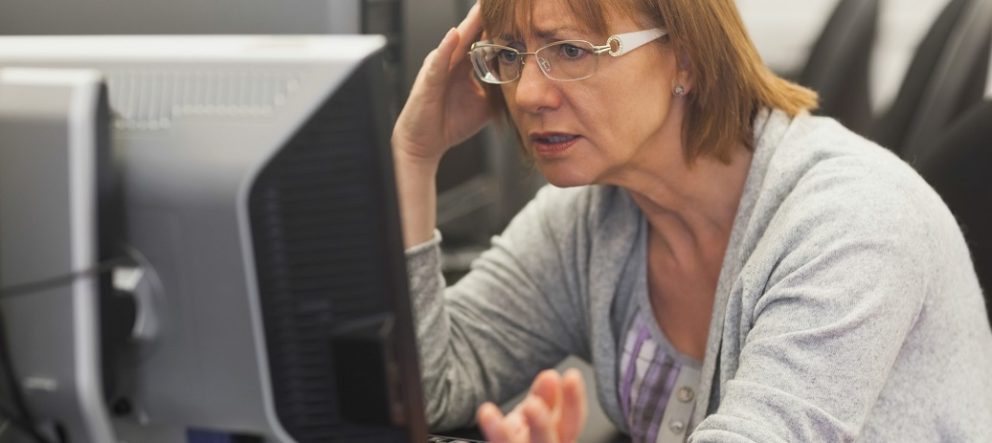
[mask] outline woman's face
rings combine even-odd
[[[591,184],[623,184],[625,174],[649,161],[656,165],[665,152],[681,152],[681,106],[672,95],[673,88],[680,83],[677,60],[669,45],[657,40],[619,57],[599,54],[598,69],[592,77],[580,81],[562,82],[545,78],[532,56],[527,56],[519,80],[502,86],[507,106],[527,150],[550,183],[561,187]],[[591,34],[576,20],[563,0],[536,0],[534,6],[530,31],[515,45],[533,51],[551,42],[568,39],[588,40],[595,45],[604,45],[608,36]],[[626,18],[614,17],[608,21],[610,34],[617,34],[651,28]],[[682,161],[680,156],[666,161]]]

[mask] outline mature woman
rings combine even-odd
[[[816,94],[778,78],[765,68],[745,32],[733,0],[483,0],[457,29],[451,30],[427,59],[392,135],[429,416],[435,428],[464,425],[475,417],[491,441],[574,441],[584,419],[585,399],[577,373],[542,372],[532,384],[530,397],[505,417],[488,401],[501,401],[525,388],[534,376],[571,353],[589,360],[595,367],[599,400],[608,416],[637,441],[980,441],[992,437],[992,335],[969,252],[954,219],[940,199],[913,170],[890,153],[828,119],[809,116]],[[457,284],[447,289],[440,273],[434,180],[440,158],[449,148],[479,130],[494,115],[505,112],[534,164],[552,185],[541,190]]]

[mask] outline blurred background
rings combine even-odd
[[[992,38],[992,0],[738,0],[742,17],[767,65],[778,73],[819,91],[822,103],[819,113],[837,118],[848,127],[892,150],[920,171],[948,203],[965,230],[984,288],[992,285],[989,274],[992,263],[992,238],[987,231],[992,226],[990,185],[986,177],[992,173],[992,127],[990,57]],[[459,22],[475,0],[45,0],[0,0],[0,35],[135,34],[383,34],[388,37],[387,84],[395,117],[423,60],[447,30]],[[465,273],[475,258],[543,183],[539,175],[522,159],[511,135],[489,127],[444,158],[439,174],[438,221],[444,237],[444,270],[451,283]],[[594,412],[584,441],[601,441],[611,431],[601,414]],[[565,365],[579,365],[572,359]]]

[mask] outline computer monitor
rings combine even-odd
[[[333,34],[378,34],[386,36],[388,41],[384,56],[387,61],[386,80],[400,97],[405,95],[406,88],[404,59],[405,43],[418,29],[405,32],[403,0],[290,0],[282,1],[260,0],[52,0],[41,6],[33,0],[0,0],[0,35],[310,35]],[[389,104],[398,113],[399,102]],[[420,63],[417,58],[413,73]]]
[[[94,271],[113,257],[117,225],[113,178],[109,157],[106,95],[100,73],[90,70],[0,69],[0,174],[0,296],[0,370],[1,380],[0,412],[5,423],[35,434],[25,399],[50,418],[57,418],[66,434],[88,436],[93,440],[110,441],[110,425],[103,398],[101,339],[114,337],[113,329],[101,330],[100,311],[126,322],[132,305],[101,302],[122,299],[100,296],[113,293],[110,275]],[[17,357],[17,367],[25,377],[14,378],[12,355]]]
[[[113,374],[102,391],[113,431],[120,441],[150,443],[186,441],[191,432],[215,432],[261,442],[423,442],[426,429],[388,137],[391,126],[385,107],[381,56],[386,40],[375,36],[218,37],[0,37],[0,67],[83,68],[98,71],[106,81],[112,120],[111,144],[119,183],[124,229],[119,231],[130,268],[115,262],[115,281],[134,292],[135,318],[104,314],[101,323],[123,322],[132,330],[129,342],[123,349],[103,349],[120,357],[101,369]],[[20,386],[28,407],[39,424],[48,418],[38,399],[57,393],[61,385]],[[33,299],[27,284],[13,298],[6,274],[0,308]],[[11,363],[20,381],[45,379],[20,365],[15,355]],[[52,327],[44,317],[20,321],[20,325]],[[19,251],[1,257],[32,254],[29,242]],[[108,271],[104,261],[85,275]],[[88,441],[88,436],[71,436],[73,442]]]
[[[398,97],[390,105],[392,114],[398,113],[426,55],[435,48],[446,31],[460,22],[476,0],[171,0],[51,0],[42,8],[34,0],[0,0],[0,35],[271,34],[382,34],[388,36],[386,78]],[[520,157],[514,133],[492,126],[445,154],[437,174],[438,206],[438,226],[445,238],[443,263],[448,277],[454,278],[468,271],[470,262],[486,247],[491,236],[499,233],[545,181]]]

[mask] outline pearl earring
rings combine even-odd
[[[680,97],[685,95],[686,93],[684,86],[680,85],[676,85],[673,90],[673,94],[676,96]]]

